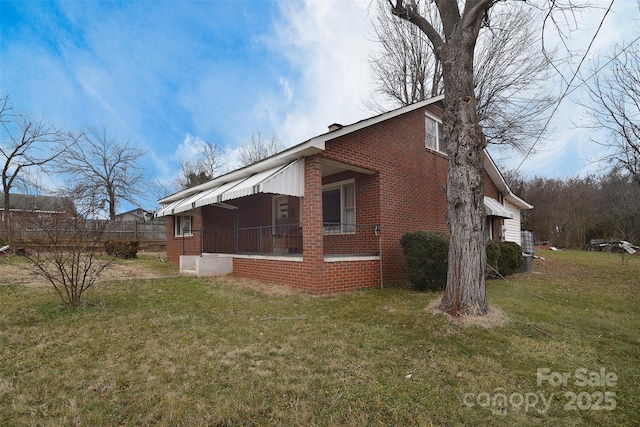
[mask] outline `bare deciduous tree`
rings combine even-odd
[[[415,25],[427,36],[433,47],[433,51],[442,65],[444,101],[443,123],[445,144],[448,157],[447,188],[447,220],[450,232],[450,242],[447,284],[440,305],[440,309],[453,315],[485,315],[488,311],[485,280],[486,259],[484,231],[484,183],[483,152],[488,143],[479,123],[478,102],[475,89],[474,56],[481,28],[490,18],[490,12],[497,0],[439,0],[429,5],[436,8],[440,22],[435,22],[420,12],[416,0],[389,0],[392,14]],[[556,8],[559,2],[554,2],[551,7]]]
[[[242,166],[246,166],[256,162],[260,161],[277,153],[284,148],[280,141],[275,136],[267,140],[262,138],[262,134],[259,132],[251,135],[251,142],[239,148],[239,161]]]
[[[407,22],[389,16],[387,0],[377,0],[377,18],[372,22],[376,38],[382,48],[379,54],[373,55],[369,58],[377,86],[374,91],[374,99],[366,103],[371,109],[380,113],[386,112],[386,108],[376,102],[375,95],[379,95],[397,105],[404,106],[438,95],[442,90],[442,78],[441,65],[427,37],[415,26]],[[432,13],[432,9],[424,9],[420,10],[424,14]],[[430,16],[430,20],[437,20],[437,16]]]
[[[74,184],[67,192],[74,197],[77,207],[89,214],[95,214],[97,209],[107,209],[109,219],[115,219],[118,206],[123,200],[137,205],[136,197],[144,199],[147,195],[146,185],[147,179],[143,169],[138,162],[145,153],[130,146],[130,142],[119,144],[116,139],[107,136],[107,132],[105,128],[99,131],[94,128],[78,137],[78,142],[72,149],[68,150],[62,158],[61,172],[72,175]]]
[[[536,208],[523,215],[522,227],[533,230],[535,241],[546,242],[551,246],[557,246],[569,248],[585,248],[591,239],[626,240],[636,244],[640,242],[640,186],[636,185],[631,175],[620,168],[614,168],[604,176],[573,177],[562,179],[538,177],[526,179],[516,173],[507,171],[504,175],[511,188],[514,189]]]
[[[12,217],[10,213],[10,192],[15,187],[30,173],[40,172],[49,164],[64,153],[69,144],[70,137],[54,127],[44,119],[34,119],[27,114],[14,111],[9,102],[9,97],[5,96],[0,99],[0,119],[3,133],[0,145],[0,157],[4,162],[1,173],[2,187],[6,226],[9,243],[13,245],[13,236]]]
[[[188,159],[182,162],[181,167],[181,174],[176,180],[176,186],[179,189],[186,189],[206,182],[214,178],[220,174],[225,164],[223,157],[223,151],[217,144],[208,142],[202,142],[198,148],[200,157],[193,160]]]
[[[510,5],[506,11],[488,11],[487,18],[491,23],[479,33],[474,55],[474,86],[478,104],[477,108],[478,118],[489,143],[509,146],[521,151],[529,151],[544,127],[545,113],[558,99],[542,89],[549,78],[551,66],[549,60],[552,52],[544,53],[540,47],[540,38],[531,24],[535,21],[533,13],[528,6]],[[415,25],[389,16],[386,10],[387,0],[378,0],[379,10],[374,28],[382,49],[380,54],[371,58],[372,69],[377,79],[378,86],[374,93],[380,95],[398,105],[405,106],[442,93],[442,65],[429,40]],[[436,10],[425,3],[416,3],[416,8],[434,27],[442,37],[442,27]],[[385,109],[374,100],[368,103],[370,108],[381,112]]]
[[[609,137],[604,140],[594,141],[609,148],[610,152],[605,159],[620,164],[635,177],[636,182],[640,185],[640,72],[640,46],[636,44],[617,46],[611,56],[605,59],[608,64],[605,71],[598,71],[601,65],[597,64],[593,67],[594,72],[593,77],[587,84],[587,88],[591,103],[583,105],[589,110],[593,128],[608,131]]]
[[[615,166],[608,174],[600,179],[598,190],[599,196],[597,200],[596,210],[597,214],[596,219],[597,227],[593,236],[605,239],[619,239],[628,241],[638,245],[640,241],[640,189],[634,176]]]
[[[450,231],[450,242],[447,283],[439,309],[454,315],[485,315],[488,311],[485,280],[486,260],[484,237],[484,194],[483,151],[487,144],[478,121],[477,102],[474,90],[474,52],[481,26],[487,13],[493,4],[494,0],[467,0],[462,11],[457,0],[441,0],[436,3],[442,27],[442,32],[419,11],[415,1],[396,0],[391,6],[393,14],[414,24],[429,38],[437,57],[442,64],[445,101],[443,120],[446,148],[449,160],[447,179],[447,219]]]

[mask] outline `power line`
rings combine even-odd
[[[561,96],[546,122],[542,128],[538,136],[525,155],[517,167],[515,172],[517,172],[532,152],[536,145],[540,140],[542,136],[562,102],[567,96],[579,87],[586,83],[587,80],[583,80],[581,84],[569,91],[572,83],[576,78],[582,65],[584,62],[600,31],[609,12],[610,12],[615,0],[612,0],[610,4],[605,12],[596,32],[595,33],[575,71],[564,92]],[[589,79],[595,75],[594,73]]]

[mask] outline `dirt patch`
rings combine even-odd
[[[0,259],[0,286],[5,285],[17,285],[33,287],[51,286],[42,276],[36,274],[30,270],[27,264],[13,264]],[[116,263],[112,263],[103,271],[98,280],[100,282],[115,280],[129,280],[158,278],[176,276],[159,273],[152,268],[146,267],[142,265],[123,265]]]
[[[498,308],[494,307],[490,307],[490,310],[488,314],[484,316],[468,316],[454,317],[444,312],[439,309],[440,299],[436,299],[430,303],[426,309],[429,312],[433,314],[446,316],[450,323],[462,327],[480,327],[488,329],[503,325],[509,322],[508,317]]]

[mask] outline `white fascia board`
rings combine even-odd
[[[506,194],[511,192],[507,184],[492,158],[491,157],[486,149],[483,151],[484,159],[483,164],[484,168],[487,172],[492,180],[496,185],[499,191]]]
[[[365,128],[381,122],[426,106],[444,100],[444,94],[387,112],[371,118],[365,119],[350,125],[345,126],[337,130],[317,136],[261,161],[217,177],[210,181],[174,194],[159,200],[159,204],[165,204],[188,197],[193,194],[219,186],[227,182],[252,175],[293,161],[300,158],[309,156],[324,151],[326,142],[339,137]]]
[[[504,195],[504,198],[516,206],[521,209],[530,210],[534,208],[534,206],[528,203],[510,191]]]
[[[165,204],[188,197],[194,194],[217,187],[229,182],[253,175],[257,173],[290,163],[294,160],[313,155],[325,150],[325,142],[316,137],[296,146],[292,147],[266,159],[248,166],[238,169],[217,177],[210,181],[184,190],[159,200],[159,204]]]
[[[336,138],[365,128],[415,110],[440,101],[444,100],[444,95],[440,95],[435,97],[387,112],[371,118],[365,119],[350,125],[347,125],[337,130],[323,134],[315,138],[324,140],[325,142]]]
[[[484,167],[490,177],[496,185],[496,186],[506,199],[521,209],[533,209],[533,206],[514,194],[507,184],[497,166],[489,154],[486,149],[483,151],[484,157]]]

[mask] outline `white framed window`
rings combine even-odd
[[[443,132],[442,125],[440,121],[429,115],[425,113],[425,131],[426,135],[425,144],[426,147],[446,154],[446,149]]]
[[[323,186],[322,201],[323,199],[323,216],[324,230],[325,234],[355,234],[356,228],[355,183],[353,179]]]
[[[175,216],[175,237],[188,237],[193,235],[192,225],[193,223],[193,216],[184,215],[180,216]]]

